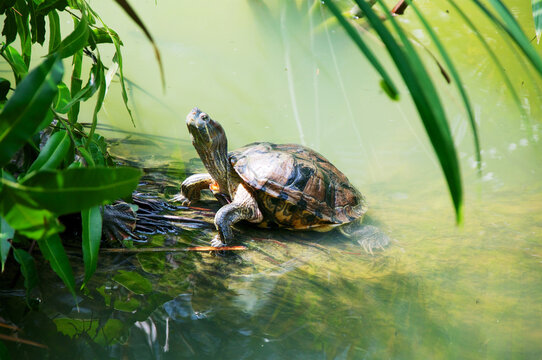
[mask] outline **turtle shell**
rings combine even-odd
[[[250,144],[230,153],[229,158],[233,167],[243,181],[256,191],[257,198],[264,212],[270,215],[277,223],[278,211],[282,211],[278,220],[279,225],[295,228],[308,228],[328,224],[335,225],[350,222],[363,216],[367,209],[365,198],[349,181],[345,175],[320,154],[304,146],[293,144],[275,144],[263,142]],[[303,221],[295,221],[301,217]]]

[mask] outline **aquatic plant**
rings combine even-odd
[[[451,57],[419,7],[412,0],[401,0],[391,12],[382,0],[371,1],[353,0],[358,9],[359,16],[351,17],[332,0],[322,1],[356,45],[382,78],[381,86],[392,100],[400,98],[397,87],[388,75],[387,71],[365,43],[356,28],[358,18],[362,17],[362,21],[367,21],[384,45],[409,91],[444,173],[455,209],[457,223],[462,221],[463,191],[460,169],[456,151],[444,108],[430,71],[424,63],[414,45],[414,40],[403,28],[395,16],[404,11],[408,7],[415,13],[424,31],[428,34],[444,65],[437,62],[441,72],[449,83],[453,82],[456,86],[471,125],[479,172],[481,173],[480,143],[475,119],[468,95],[458,72]],[[538,73],[542,76],[542,59],[533,47],[509,9],[499,0],[489,0],[489,6],[477,0],[472,2],[489,21],[513,43]],[[497,66],[511,95],[515,102],[522,116],[526,116],[518,96],[507,75],[493,52],[477,29],[474,15],[468,15],[452,0],[447,1],[460,16],[477,37],[492,60]],[[542,20],[541,1],[533,0],[532,5],[537,38],[539,38]],[[378,4],[378,9],[373,9],[373,4]]]
[[[9,0],[0,2],[0,15],[5,16],[2,33],[5,37],[0,50],[0,55],[12,69],[13,79],[0,78],[0,259],[3,272],[10,253],[20,266],[28,293],[37,285],[37,276],[33,255],[36,244],[41,253],[75,297],[76,288],[75,279],[60,237],[66,227],[58,220],[61,215],[80,212],[82,220],[82,247],[85,270],[84,286],[96,269],[102,231],[101,206],[119,198],[129,196],[137,185],[141,173],[139,169],[115,166],[108,154],[104,138],[95,132],[99,113],[112,78],[118,75],[126,109],[131,116],[124,78],[120,38],[84,0]],[[80,103],[95,99],[92,122],[87,133],[79,122]],[[150,35],[127,1],[116,0],[126,13],[142,28],[154,47],[160,67],[159,53]],[[115,52],[110,64],[105,65],[99,51],[103,46],[114,46]],[[40,64],[31,69],[33,51],[40,46],[48,52]],[[61,19],[69,17],[73,20],[74,28],[65,38],[61,39]],[[90,68],[85,85],[83,69]],[[20,52],[13,44],[17,39],[20,43]],[[64,69],[68,59],[71,65],[70,69]]]

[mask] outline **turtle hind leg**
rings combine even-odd
[[[377,227],[373,225],[355,224],[355,226],[343,226],[338,229],[342,232],[341,233],[357,242],[366,252],[372,255],[375,253],[373,251],[378,249],[382,250],[390,244],[391,240],[382,230]]]

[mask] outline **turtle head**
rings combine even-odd
[[[219,123],[210,118],[210,116],[196,107],[187,115],[186,121],[188,129],[191,135],[194,147],[200,152],[201,150],[210,151],[219,151],[223,148],[226,149],[227,141],[224,130]]]
[[[209,114],[202,112],[199,108],[194,108],[188,114],[186,120],[187,126],[192,138],[192,142],[201,160],[211,176],[219,185],[221,192],[229,194],[230,185],[228,179],[234,170],[228,160],[227,147],[227,140],[225,132],[221,125],[217,122],[210,118]]]

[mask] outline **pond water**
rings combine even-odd
[[[132,2],[154,36],[162,54],[166,76],[164,93],[151,45],[114,3],[94,1],[90,3],[124,41],[125,76],[130,80],[129,96],[137,127],[133,129],[116,83],[111,86],[100,120],[122,132],[100,131],[112,141],[112,153],[149,170],[147,180],[163,176],[161,186],[144,185],[141,189],[169,198],[186,175],[204,169],[189,141],[183,118],[196,105],[224,125],[231,149],[256,141],[305,144],[319,151],[344,172],[369,201],[369,218],[393,239],[391,246],[371,257],[358,244],[335,233],[320,234],[261,231],[243,227],[240,240],[249,250],[223,256],[193,252],[118,254],[103,254],[91,285],[78,296],[78,307],[54,274],[44,268],[40,310],[29,313],[24,304],[24,291],[1,291],[0,317],[24,319],[25,338],[49,345],[52,357],[108,358],[297,358],[301,359],[424,358],[540,358],[542,350],[542,164],[540,76],[522,62],[488,23],[477,22],[510,76],[528,116],[524,119],[506,90],[501,77],[479,43],[446,1],[419,1],[457,63],[474,106],[482,143],[483,175],[477,176],[470,127],[454,87],[446,84],[430,57],[426,57],[442,96],[460,157],[465,194],[464,223],[458,227],[443,175],[407,91],[401,87],[401,101],[392,103],[378,86],[379,77],[325,10],[311,1],[146,1]],[[182,247],[207,244],[214,234],[212,226],[183,224],[174,232],[149,237],[149,246]],[[400,21],[420,43],[432,48],[411,10]],[[508,2],[529,35],[534,33],[529,5]],[[23,345],[11,348],[23,357],[43,356],[43,350]],[[212,221],[212,212],[183,210],[176,214]],[[385,51],[371,33],[364,33],[376,53],[386,62]],[[74,250],[72,265],[82,281],[82,257]],[[217,209],[209,198],[200,206]]]

